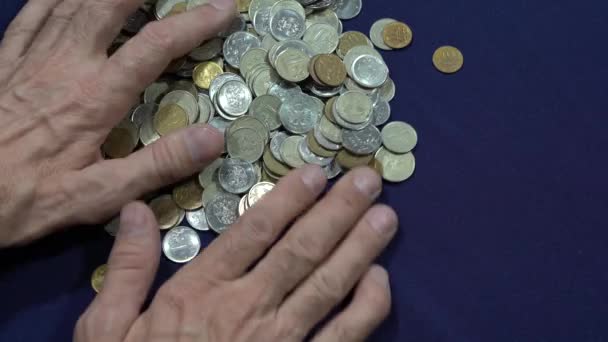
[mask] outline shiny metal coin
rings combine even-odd
[[[325,166],[322,168],[325,173],[327,178],[330,180],[335,178],[340,174],[343,172],[343,171],[340,165],[334,160],[330,163],[331,164]]]
[[[396,22],[396,20],[388,18],[384,18],[377,21],[373,24],[370,30],[370,38],[373,44],[377,47],[384,50],[393,50],[385,44],[383,34],[384,29],[386,25]]]
[[[288,48],[279,55],[277,57],[275,64],[278,74],[285,80],[296,83],[307,79],[309,76],[308,65],[309,67],[310,57],[302,51],[296,49]]]
[[[199,115],[197,123],[209,123],[214,116],[215,112],[214,106],[209,96],[199,92],[198,97]]]
[[[225,159],[224,162],[218,171],[218,179],[221,186],[225,191],[234,194],[241,194],[246,192],[257,182],[257,173],[252,163],[239,159],[230,158],[232,159]]]
[[[352,19],[360,14],[362,7],[362,0],[336,0],[335,5],[335,10],[337,15],[339,19],[346,20]]]
[[[313,130],[314,137],[317,142],[324,148],[331,151],[337,151],[341,149],[342,145],[338,143],[334,143],[324,137],[320,130],[318,126]]]
[[[373,110],[373,104],[370,98],[366,95],[362,93],[354,91],[349,91],[339,97],[334,104],[334,113],[337,120],[337,116],[350,123],[355,124],[362,124],[369,121]]]
[[[263,95],[254,99],[249,110],[249,114],[257,118],[261,121],[267,126],[268,130],[273,131],[279,129],[282,125],[280,120],[279,115],[280,108],[282,104],[280,99],[278,97],[270,95]]]
[[[410,125],[404,122],[395,121],[386,125],[382,130],[382,137],[384,146],[389,150],[395,153],[401,154],[409,152],[413,150],[417,144],[418,138],[416,130]]]
[[[272,155],[275,159],[283,163],[285,162],[282,158],[280,150],[283,143],[289,136],[289,135],[283,132],[280,132],[274,136],[271,140],[269,147]]]
[[[231,133],[227,138],[227,151],[231,158],[240,159],[252,163],[260,159],[264,151],[265,145],[263,137],[251,128],[240,128]]]
[[[395,96],[396,91],[396,87],[394,81],[389,77],[385,83],[379,88],[378,89],[379,96],[383,99],[388,102],[392,101],[392,100]]]
[[[246,197],[246,201],[247,209],[251,207],[273,189],[275,185],[270,182],[260,182],[253,186]]]
[[[207,221],[206,214],[203,208],[192,211],[186,211],[186,219],[190,226],[195,229],[201,231],[207,231],[210,229]]]
[[[373,109],[372,118],[372,124],[376,126],[380,126],[384,124],[389,120],[391,113],[391,109],[390,105],[387,101],[383,99],[379,99],[374,105]]]
[[[220,157],[207,166],[204,170],[200,172],[198,177],[199,183],[204,189],[211,185],[214,182],[218,182],[218,171],[223,163],[224,159]]]
[[[294,96],[283,102],[283,103],[279,111],[279,117],[284,127],[289,131],[295,134],[305,134],[314,128],[316,124],[322,116],[322,111],[320,111],[315,101],[308,95],[302,94],[298,96]]]
[[[359,131],[347,130],[343,130],[343,144],[344,148],[356,155],[366,155],[371,154],[378,150],[382,145],[382,137],[379,130],[373,125],[369,125]]]
[[[369,55],[362,55],[355,59],[352,65],[352,69],[348,70],[351,78],[361,85],[368,88],[374,88],[379,87],[387,81],[389,70],[382,58],[378,58],[377,56]]]
[[[201,241],[196,231],[188,227],[180,226],[170,229],[163,239],[162,247],[164,255],[170,260],[177,263],[186,263],[194,259],[200,251],[201,247]]]
[[[329,8],[322,11],[316,12],[306,17],[306,26],[309,27],[313,25],[318,23],[322,23],[327,24],[331,26],[340,34],[342,33],[343,29],[342,23],[335,12]]]
[[[238,208],[241,198],[236,195],[227,193],[218,194],[213,200],[211,200],[205,208],[207,218],[210,228],[217,233],[220,234],[227,230],[238,218]]]
[[[224,84],[230,81],[237,81],[244,82],[243,78],[236,74],[228,72],[226,72],[217,76],[211,83],[209,90],[209,96],[212,101],[214,101],[219,90]]]
[[[258,37],[250,33],[246,32],[235,32],[227,38],[224,43],[223,50],[223,54],[225,59],[227,63],[236,68],[240,68],[240,62],[241,58],[249,49],[256,48],[260,47],[261,43]]]
[[[225,113],[231,116],[240,116],[246,114],[253,99],[251,92],[245,83],[238,81],[227,81],[220,89],[217,94],[217,103]]]
[[[302,159],[308,164],[315,164],[321,166],[325,166],[330,164],[334,159],[330,157],[324,157],[318,156],[311,152],[306,142],[306,139],[301,139],[298,146],[298,151]]]
[[[284,162],[288,165],[293,168],[298,168],[305,165],[306,163],[300,155],[298,148],[300,142],[304,140],[304,137],[298,135],[287,137],[282,144],[280,150],[281,156]]]
[[[160,103],[159,107],[163,107],[172,104],[176,104],[182,108],[187,114],[189,123],[192,124],[196,122],[198,118],[199,108],[197,98],[188,91],[182,90],[174,90],[164,96]]]
[[[159,139],[160,139],[160,135],[155,131],[153,121],[154,116],[152,115],[150,116],[146,116],[143,120],[143,122],[139,129],[139,138],[142,144],[146,146],[151,144]]]
[[[137,106],[131,115],[130,120],[134,123],[139,127],[141,127],[145,120],[154,116],[154,115],[158,110],[158,106],[154,103],[144,103]]]
[[[307,29],[303,37],[303,41],[309,44],[315,53],[316,54],[329,54],[335,51],[338,45],[339,41],[339,36],[335,28],[328,24],[321,23],[312,25]]]
[[[380,163],[382,166],[382,177],[389,182],[401,182],[410,178],[413,174],[415,170],[415,157],[411,152],[403,154],[395,154],[384,148],[381,148],[376,152],[375,157]]]
[[[303,36],[306,29],[305,18],[295,11],[287,9],[283,9],[272,15],[271,13],[270,26],[270,32],[274,38],[280,41],[295,39],[299,39]]]
[[[175,12],[175,10],[181,6],[183,6],[183,10],[185,10],[187,6],[186,5],[186,0],[158,0],[155,7],[155,14],[158,19],[162,19],[166,17]]]

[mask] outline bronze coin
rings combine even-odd
[[[344,83],[347,75],[346,69],[342,61],[338,56],[331,54],[318,55],[319,56],[314,65],[314,70],[320,81],[330,87],[337,87]]]
[[[399,49],[404,48],[411,44],[413,36],[413,34],[409,26],[404,23],[400,22],[394,22],[385,26],[382,33],[383,39],[385,44],[391,48],[395,49]]]

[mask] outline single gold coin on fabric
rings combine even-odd
[[[172,192],[172,196],[174,201],[180,208],[187,210],[195,210],[201,208],[203,205],[202,199],[203,189],[197,181],[193,180],[189,180],[174,187]]]
[[[135,126],[133,130],[123,126],[117,126],[111,130],[102,146],[102,150],[107,157],[112,158],[123,158],[131,154],[137,145],[138,134]]]
[[[315,73],[319,80],[324,84],[331,87],[337,87],[343,84],[347,76],[347,72],[345,67],[341,59],[337,56],[333,54],[324,54],[319,56],[315,61],[314,68]]]
[[[93,271],[91,278],[91,285],[95,292],[99,293],[102,289],[105,276],[107,270],[107,266],[106,264],[102,264]]]
[[[450,74],[458,72],[463,66],[464,62],[464,58],[462,53],[456,48],[452,46],[444,46],[437,49],[433,55],[433,63],[436,68],[443,73]]]
[[[395,49],[399,49],[404,48],[410,45],[413,38],[413,34],[410,28],[407,24],[400,22],[394,22],[386,25],[383,30],[382,34],[384,43],[391,48]]]
[[[412,176],[415,170],[415,160],[414,156],[411,152],[403,154],[396,154],[385,148],[381,148],[376,152],[375,157],[382,165],[382,177],[389,182],[401,182],[406,180]]]
[[[163,136],[175,131],[179,129],[187,127],[189,121],[188,116],[185,110],[180,106],[176,104],[168,104],[168,105],[161,107],[154,117],[153,123],[155,129],[159,135]]]
[[[351,153],[345,149],[342,149],[336,156],[336,161],[342,168],[347,170],[352,169],[356,167],[368,165],[373,158],[374,158],[374,154],[366,155],[356,155]]]
[[[179,223],[183,210],[180,208],[178,206],[170,195],[163,195],[152,200],[149,204],[150,209],[152,210],[155,215],[160,229],[163,230],[169,229],[175,226]]]
[[[194,68],[193,73],[193,79],[196,85],[201,89],[208,90],[210,86],[212,81],[219,75],[223,73],[222,67],[218,64],[214,62],[204,62],[199,64]]]

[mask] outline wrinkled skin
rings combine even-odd
[[[109,260],[103,289],[77,323],[73,339],[80,342],[115,341],[302,341],[321,320],[354,289],[352,301],[313,336],[313,341],[363,341],[380,323],[390,311],[390,289],[387,271],[372,263],[395,235],[398,223],[393,209],[374,203],[381,191],[381,181],[376,173],[368,168],[355,169],[342,178],[325,197],[318,198],[327,184],[322,169],[309,165],[291,173],[196,258],[171,278],[157,291],[149,308],[141,310],[159,263],[159,227],[150,209],[139,201],[127,205],[122,209],[120,229]],[[124,159],[103,160],[98,151],[109,131],[137,100],[138,94],[174,59],[182,55],[223,28],[235,14],[233,0],[223,0],[150,24],[108,59],[105,52],[127,16],[140,4],[135,0],[30,0],[6,32],[0,48],[0,161],[0,247],[23,244],[67,226],[102,221],[142,194],[196,173],[221,153],[224,143],[219,132],[207,126],[191,127],[164,138]]]

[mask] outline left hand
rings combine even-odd
[[[99,150],[111,128],[121,121],[146,86],[157,78],[172,60],[183,55],[225,27],[234,17],[235,5],[233,0],[217,0],[188,12],[149,24],[108,59],[107,49],[120,30],[128,15],[137,9],[141,0],[30,0],[8,28],[0,46],[0,180],[0,247],[24,243],[68,225],[100,222],[115,213],[126,203],[152,190],[197,172],[222,152],[223,137],[211,127],[192,127],[168,136],[124,159],[103,161]]]

